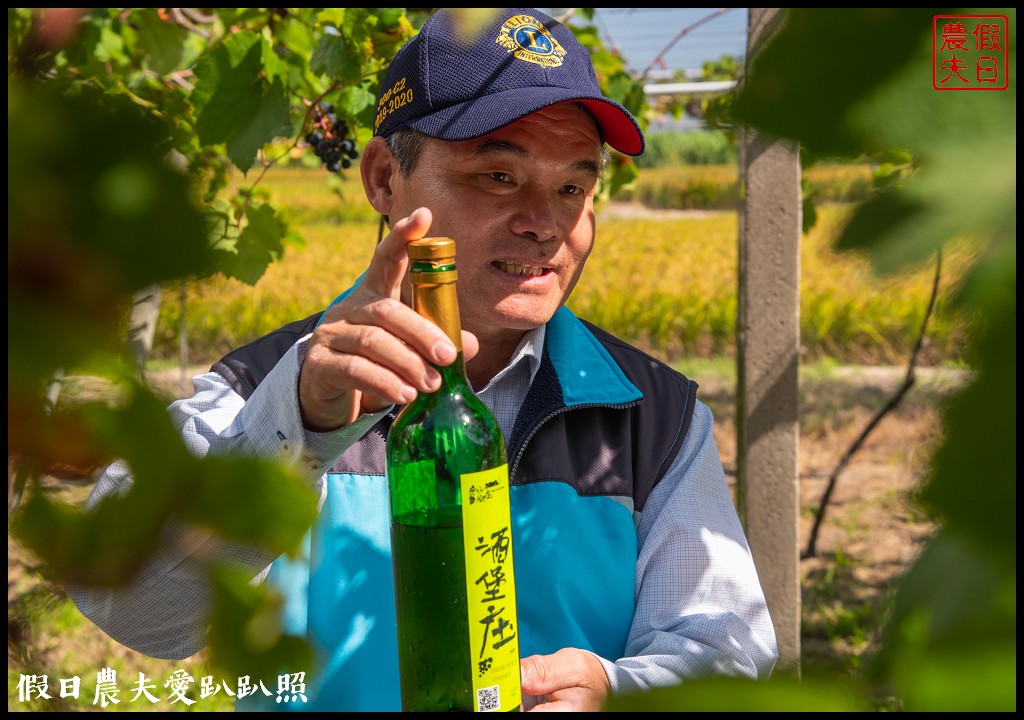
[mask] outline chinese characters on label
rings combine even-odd
[[[162,701],[190,706],[222,691],[228,696],[241,699],[259,692],[268,697],[274,697],[277,703],[307,702],[304,672],[278,675],[275,693],[268,689],[262,680],[253,682],[249,676],[240,677],[235,684],[224,681],[218,682],[211,676],[204,676],[199,680],[198,694],[194,691],[195,679],[184,670],[178,669],[171,673],[161,685],[139,671],[138,677],[123,694],[115,670],[108,667],[97,672],[92,704],[102,709],[125,702],[129,704],[142,700],[153,704]],[[59,682],[59,692],[55,686],[51,692],[48,675],[27,675],[21,674],[17,686],[19,702],[24,703],[33,700],[51,700],[56,692],[60,698],[80,699],[81,681],[78,676],[54,679],[54,686]]]
[[[496,468],[461,476],[463,495],[467,500],[463,507],[468,612],[469,616],[470,644],[476,654],[474,658],[473,686],[477,711],[509,710],[519,706],[522,698],[519,680],[519,653],[517,629],[517,613],[509,487],[507,464]]]
[[[486,612],[478,621],[484,625],[483,639],[480,654],[480,659],[490,667],[490,658],[483,658],[489,643],[495,651],[516,637],[511,623],[503,615],[506,605],[500,601],[508,599],[503,590],[503,586],[509,579],[506,574],[504,564],[510,550],[511,543],[508,534],[508,527],[504,527],[492,533],[489,540],[479,537],[475,549],[479,551],[482,558],[489,558],[494,564],[475,580],[475,584],[483,589],[479,597],[482,604],[486,606]]]
[[[933,88],[940,90],[1005,90],[1008,86],[1008,18],[1002,15],[936,15],[933,19]]]

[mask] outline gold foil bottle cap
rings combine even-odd
[[[446,237],[430,237],[414,241],[407,245],[407,252],[410,260],[429,260],[434,261],[446,259],[454,260],[456,253],[454,239]]]

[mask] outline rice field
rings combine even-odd
[[[581,281],[567,304],[573,311],[665,360],[727,356],[734,352],[737,299],[737,252],[738,218],[736,209],[685,213],[644,213],[635,217],[605,214],[600,206],[597,242]],[[189,363],[207,364],[236,346],[292,321],[322,309],[363,271],[377,241],[378,221],[366,204],[354,170],[341,180],[318,169],[273,168],[258,187],[286,215],[303,246],[291,246],[254,287],[220,276],[166,289],[152,359],[160,361],[179,357],[179,323],[184,316]],[[845,363],[901,364],[907,361],[919,334],[931,291],[934,269],[932,261],[892,279],[875,278],[865,257],[835,251],[832,246],[852,208],[850,203],[831,203],[818,206],[818,223],[802,238],[800,327],[805,360],[829,358]],[[939,304],[930,322],[923,364],[958,363],[968,317],[949,311],[949,299],[971,255],[966,244],[945,255]],[[703,166],[645,173],[684,182],[688,172],[703,183],[729,184],[735,176],[735,167]],[[820,182],[832,185],[834,194],[842,195],[846,186],[864,179],[863,167],[814,168]]]

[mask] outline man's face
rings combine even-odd
[[[406,216],[419,206],[429,207],[434,217],[429,236],[449,236],[456,239],[459,301],[463,327],[479,335],[511,330],[519,332],[537,327],[546,322],[569,295],[578,280],[594,243],[595,225],[593,202],[601,160],[601,142],[595,123],[585,111],[572,102],[544,109],[484,138],[459,143],[427,139],[415,170],[407,177],[396,173],[392,178],[392,222]]]

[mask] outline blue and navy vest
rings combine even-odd
[[[519,639],[522,656],[552,653],[564,647],[584,648],[612,661],[622,656],[634,613],[638,546],[635,519],[683,444],[693,412],[697,384],[657,360],[575,316],[563,306],[547,325],[541,364],[506,444],[509,458]],[[317,655],[317,671],[307,679],[308,704],[239,701],[238,709],[400,711],[387,484],[384,471],[385,439],[394,413],[380,421],[335,462],[327,476],[327,499],[306,538],[306,556],[297,562],[278,558],[267,579],[283,592],[287,600],[282,620],[284,632],[306,638]],[[246,399],[293,343],[313,330],[323,313],[316,313],[234,351],[212,366]]]

